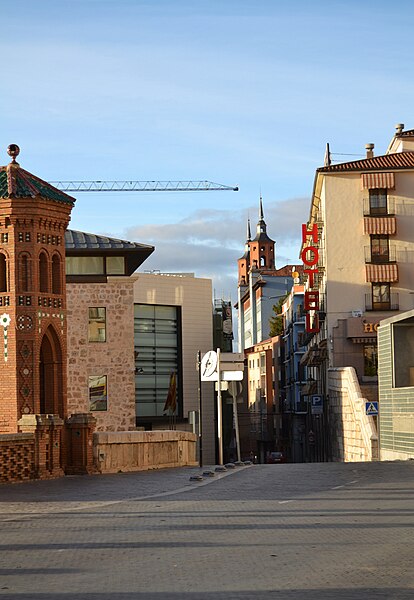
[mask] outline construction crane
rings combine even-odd
[[[48,182],[58,189],[65,192],[140,192],[169,191],[176,192],[189,191],[193,192],[202,191],[240,191],[237,186],[229,186],[208,181],[131,181],[56,181]]]

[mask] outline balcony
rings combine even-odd
[[[365,262],[367,264],[381,264],[396,263],[396,245],[390,245],[385,248],[373,248],[370,246],[364,246]]]
[[[368,196],[363,199],[363,213],[364,217],[380,217],[395,216],[395,197],[387,197],[384,202],[377,202],[375,206]]]
[[[372,294],[365,294],[365,311],[395,311],[399,310],[399,293],[391,293],[389,300],[377,301],[373,301]]]

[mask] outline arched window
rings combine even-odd
[[[55,254],[52,259],[52,294],[61,294],[61,261],[59,255]]]
[[[40,292],[49,292],[48,277],[48,260],[45,252],[41,252],[39,256],[39,272],[40,288]]]
[[[266,265],[266,258],[263,256],[261,256],[260,259],[260,265],[261,267],[265,267]]]
[[[0,292],[7,292],[7,264],[6,257],[4,254],[0,253]]]
[[[30,276],[29,269],[30,269],[29,262],[29,256],[25,254],[20,257],[20,283],[22,292],[26,292],[30,291]]]

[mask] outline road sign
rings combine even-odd
[[[321,395],[312,395],[311,398],[311,414],[316,415],[323,414],[323,396]]]
[[[228,362],[232,363],[237,362],[243,362],[244,360],[244,354],[242,353],[234,353],[220,352],[220,362],[222,363],[226,363]]]
[[[379,413],[379,405],[378,401],[372,401],[368,402],[365,402],[366,415],[371,416],[377,416]]]

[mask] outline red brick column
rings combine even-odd
[[[98,472],[94,463],[93,452],[93,435],[96,425],[96,420],[91,413],[79,413],[73,415],[66,420],[67,452],[67,457],[65,469],[65,474],[90,474]]]
[[[44,479],[50,478],[49,463],[50,452],[51,450],[50,445],[49,424],[47,415],[23,415],[18,422],[19,431],[23,433],[35,433],[35,478]]]
[[[59,477],[64,475],[64,472],[62,462],[63,456],[62,445],[63,429],[64,421],[58,415],[48,415],[49,429],[49,450],[50,464],[49,466],[51,477]]]

